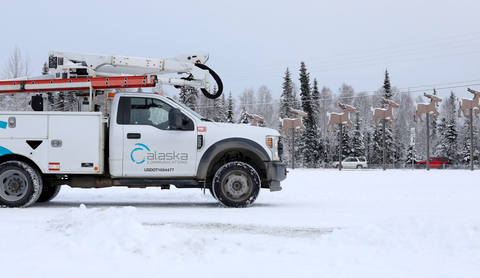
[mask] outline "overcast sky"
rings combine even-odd
[[[285,70],[288,66],[297,85],[300,61],[305,61],[311,80],[316,77],[320,87],[326,86],[336,93],[343,82],[350,85],[358,92],[378,90],[383,84],[385,68],[389,71],[392,85],[402,89],[414,91],[418,95],[435,87],[442,96],[453,90],[460,96],[471,97],[465,86],[480,90],[480,0],[458,0],[454,1],[420,0],[387,1],[383,0],[343,1],[249,1],[177,1],[24,1],[0,0],[0,27],[2,31],[0,47],[0,70],[16,45],[24,54],[28,54],[34,66],[34,75],[40,74],[41,66],[46,60],[49,49],[102,54],[113,54],[160,58],[201,51],[210,52],[208,65],[222,77],[226,91],[238,96],[245,88],[267,86],[277,99],[280,95]],[[167,89],[172,94],[177,93],[176,89]]]

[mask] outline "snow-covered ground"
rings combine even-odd
[[[387,170],[344,171],[328,170],[290,170],[287,180],[282,183],[284,191],[271,193],[263,189],[255,204],[245,209],[231,209],[220,207],[210,195],[193,189],[162,191],[156,188],[142,189],[113,188],[93,190],[63,188],[58,197],[48,204],[38,204],[26,209],[0,209],[0,277],[306,277],[456,277],[480,277],[480,184],[478,171],[452,170]]]

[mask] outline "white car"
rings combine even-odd
[[[343,160],[342,161],[342,169],[363,169],[368,167],[368,165],[366,159],[363,157],[348,157]],[[338,162],[333,162],[333,166],[336,168],[340,167],[339,166],[339,162],[337,161]]]

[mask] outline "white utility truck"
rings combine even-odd
[[[26,207],[37,202],[48,202],[58,194],[61,185],[82,188],[96,188],[123,186],[140,188],[153,187],[169,189],[171,185],[181,188],[197,188],[209,191],[222,204],[229,207],[244,207],[253,203],[258,195],[260,188],[267,188],[271,191],[281,191],[280,182],[286,178],[286,165],[281,162],[282,145],[277,130],[245,125],[218,123],[204,118],[184,105],[166,96],[152,93],[127,92],[114,94],[109,113],[95,111],[94,96],[102,90],[120,88],[155,87],[159,83],[180,86],[193,86],[201,89],[208,98],[215,98],[221,94],[222,86],[220,78],[204,64],[209,56],[205,53],[178,56],[165,59],[153,59],[51,51],[49,55],[50,74],[35,78],[0,81],[0,93],[64,91],[74,91],[79,95],[89,95],[87,112],[59,112],[43,111],[21,112],[0,112],[0,206],[13,207]],[[185,78],[157,78],[164,73],[185,73],[190,75]],[[214,78],[219,88],[215,95],[209,95],[210,77]]]

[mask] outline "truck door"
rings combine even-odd
[[[195,176],[197,138],[195,122],[189,119],[188,130],[169,130],[168,119],[169,111],[172,107],[167,103],[159,99],[147,97],[122,97],[120,100],[120,107],[122,107],[123,135],[124,148],[123,152],[123,177],[145,177],[154,178],[159,177],[163,178],[167,177],[190,177]]]

